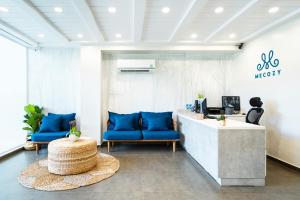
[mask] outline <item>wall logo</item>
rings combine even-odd
[[[271,77],[275,76],[279,76],[281,74],[281,70],[279,66],[279,59],[273,59],[274,53],[273,49],[272,51],[271,49],[268,54],[268,56],[264,53],[262,53],[261,57],[262,63],[261,63],[257,65],[257,69],[258,73],[255,74],[255,79]]]

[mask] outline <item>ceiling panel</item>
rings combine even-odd
[[[249,0],[208,0],[201,10],[199,10],[197,16],[196,14],[189,24],[186,24],[184,29],[178,33],[177,40],[182,41],[198,41],[202,42],[213,32],[225,22],[228,20],[246,5],[249,3]],[[225,9],[222,13],[217,14],[213,11],[218,7],[222,7]],[[197,38],[191,38],[191,34],[197,34]]]
[[[32,4],[45,16],[46,16],[49,21],[62,33],[70,40],[75,41],[83,40],[96,41],[96,38],[92,35],[94,34],[90,33],[88,28],[83,20],[74,8],[71,2],[72,1],[66,0],[65,1],[59,0],[31,0]],[[63,12],[59,13],[53,11],[55,7],[59,7],[63,9]],[[84,37],[80,38],[78,37],[77,34],[80,34]]]
[[[144,31],[142,39],[145,41],[167,41],[182,17],[186,11],[189,5],[193,1],[189,0],[148,0],[146,4],[145,18],[144,25]],[[167,14],[165,14],[161,11],[163,7],[169,7],[171,11]]]
[[[11,27],[25,36],[37,42],[42,43],[46,41],[49,43],[58,41],[57,40],[56,36],[48,35],[49,36],[42,38],[37,35],[44,32],[44,27],[33,19],[31,16],[26,13],[21,10],[17,5],[17,4],[12,1],[8,0],[0,0],[0,7],[4,7],[8,9],[8,12],[0,12],[0,22],[4,23]]]
[[[236,36],[233,40],[238,41],[242,40],[242,39],[247,37],[253,33],[280,19],[292,12],[300,8],[300,0],[263,0],[259,1],[254,5],[233,22],[227,26],[224,30],[211,39],[213,41],[218,42],[231,40],[228,36],[235,32]],[[272,7],[279,7],[278,12],[271,14],[267,11]],[[244,40],[240,42],[245,42]]]
[[[132,26],[131,22],[132,18],[132,14],[133,0],[87,0],[88,3],[94,15],[96,21],[100,29],[104,36],[105,40],[110,41],[132,41]],[[116,13],[109,13],[108,10],[109,7],[116,7]],[[114,35],[121,34],[122,38],[118,38]]]

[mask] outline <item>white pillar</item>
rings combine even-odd
[[[101,128],[101,52],[99,47],[89,46],[82,46],[80,54],[80,120],[80,130],[82,131],[82,135],[90,137],[96,139],[98,144],[100,144]]]

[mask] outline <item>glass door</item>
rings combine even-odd
[[[1,36],[0,37],[0,125],[0,156],[4,155],[10,152],[23,145],[25,141],[26,132],[22,130],[23,124],[22,122],[24,113],[23,108],[26,104],[27,100],[27,63],[26,48],[15,43]]]

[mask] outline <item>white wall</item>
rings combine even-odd
[[[1,95],[0,99],[1,111],[0,120],[1,124],[0,143],[0,156],[21,146],[25,141],[26,132],[21,129],[24,127],[23,120],[24,120],[23,115],[25,114],[23,109],[26,104],[27,98],[27,87],[26,80],[27,76],[26,67],[26,48],[21,46],[6,39],[0,36],[0,56],[1,60],[0,71],[0,93]]]
[[[38,51],[28,50],[28,86],[29,90],[28,101],[30,103],[39,105],[44,107],[47,111],[57,113],[67,113],[74,112],[78,113],[79,95],[79,88],[80,78],[79,74],[80,60],[80,48],[43,48]]]
[[[204,93],[208,100],[208,106],[221,106],[221,96],[226,94],[227,86],[225,76],[227,68],[232,62],[231,56],[216,54],[212,56],[193,54],[141,54],[137,55],[131,54],[117,54],[109,55],[105,54],[103,61],[103,73],[102,77],[103,85],[103,127],[106,123],[108,110],[122,113],[126,113],[142,111],[176,111],[177,109],[184,108],[187,103],[194,103],[197,93]],[[117,70],[117,58],[154,58],[156,61],[157,69],[150,73],[122,73]]]
[[[300,97],[299,93],[300,81],[299,77],[300,71],[299,67],[300,59],[299,55],[300,49],[299,37],[300,35],[300,18],[291,21],[265,34],[257,39],[246,44],[244,50],[236,59],[232,67],[228,77],[230,81],[230,94],[235,95],[240,95],[242,102],[242,108],[247,111],[250,107],[248,102],[251,97],[258,96],[263,99],[265,112],[263,116],[262,123],[267,127],[267,146],[268,154],[282,160],[294,165],[300,167],[300,130],[299,121],[300,105],[299,107]],[[255,79],[254,74],[257,73],[257,64],[262,63],[261,56],[263,52],[267,53],[273,49],[275,54],[273,59],[278,58],[280,62],[276,69],[281,69],[281,75],[274,77]]]

